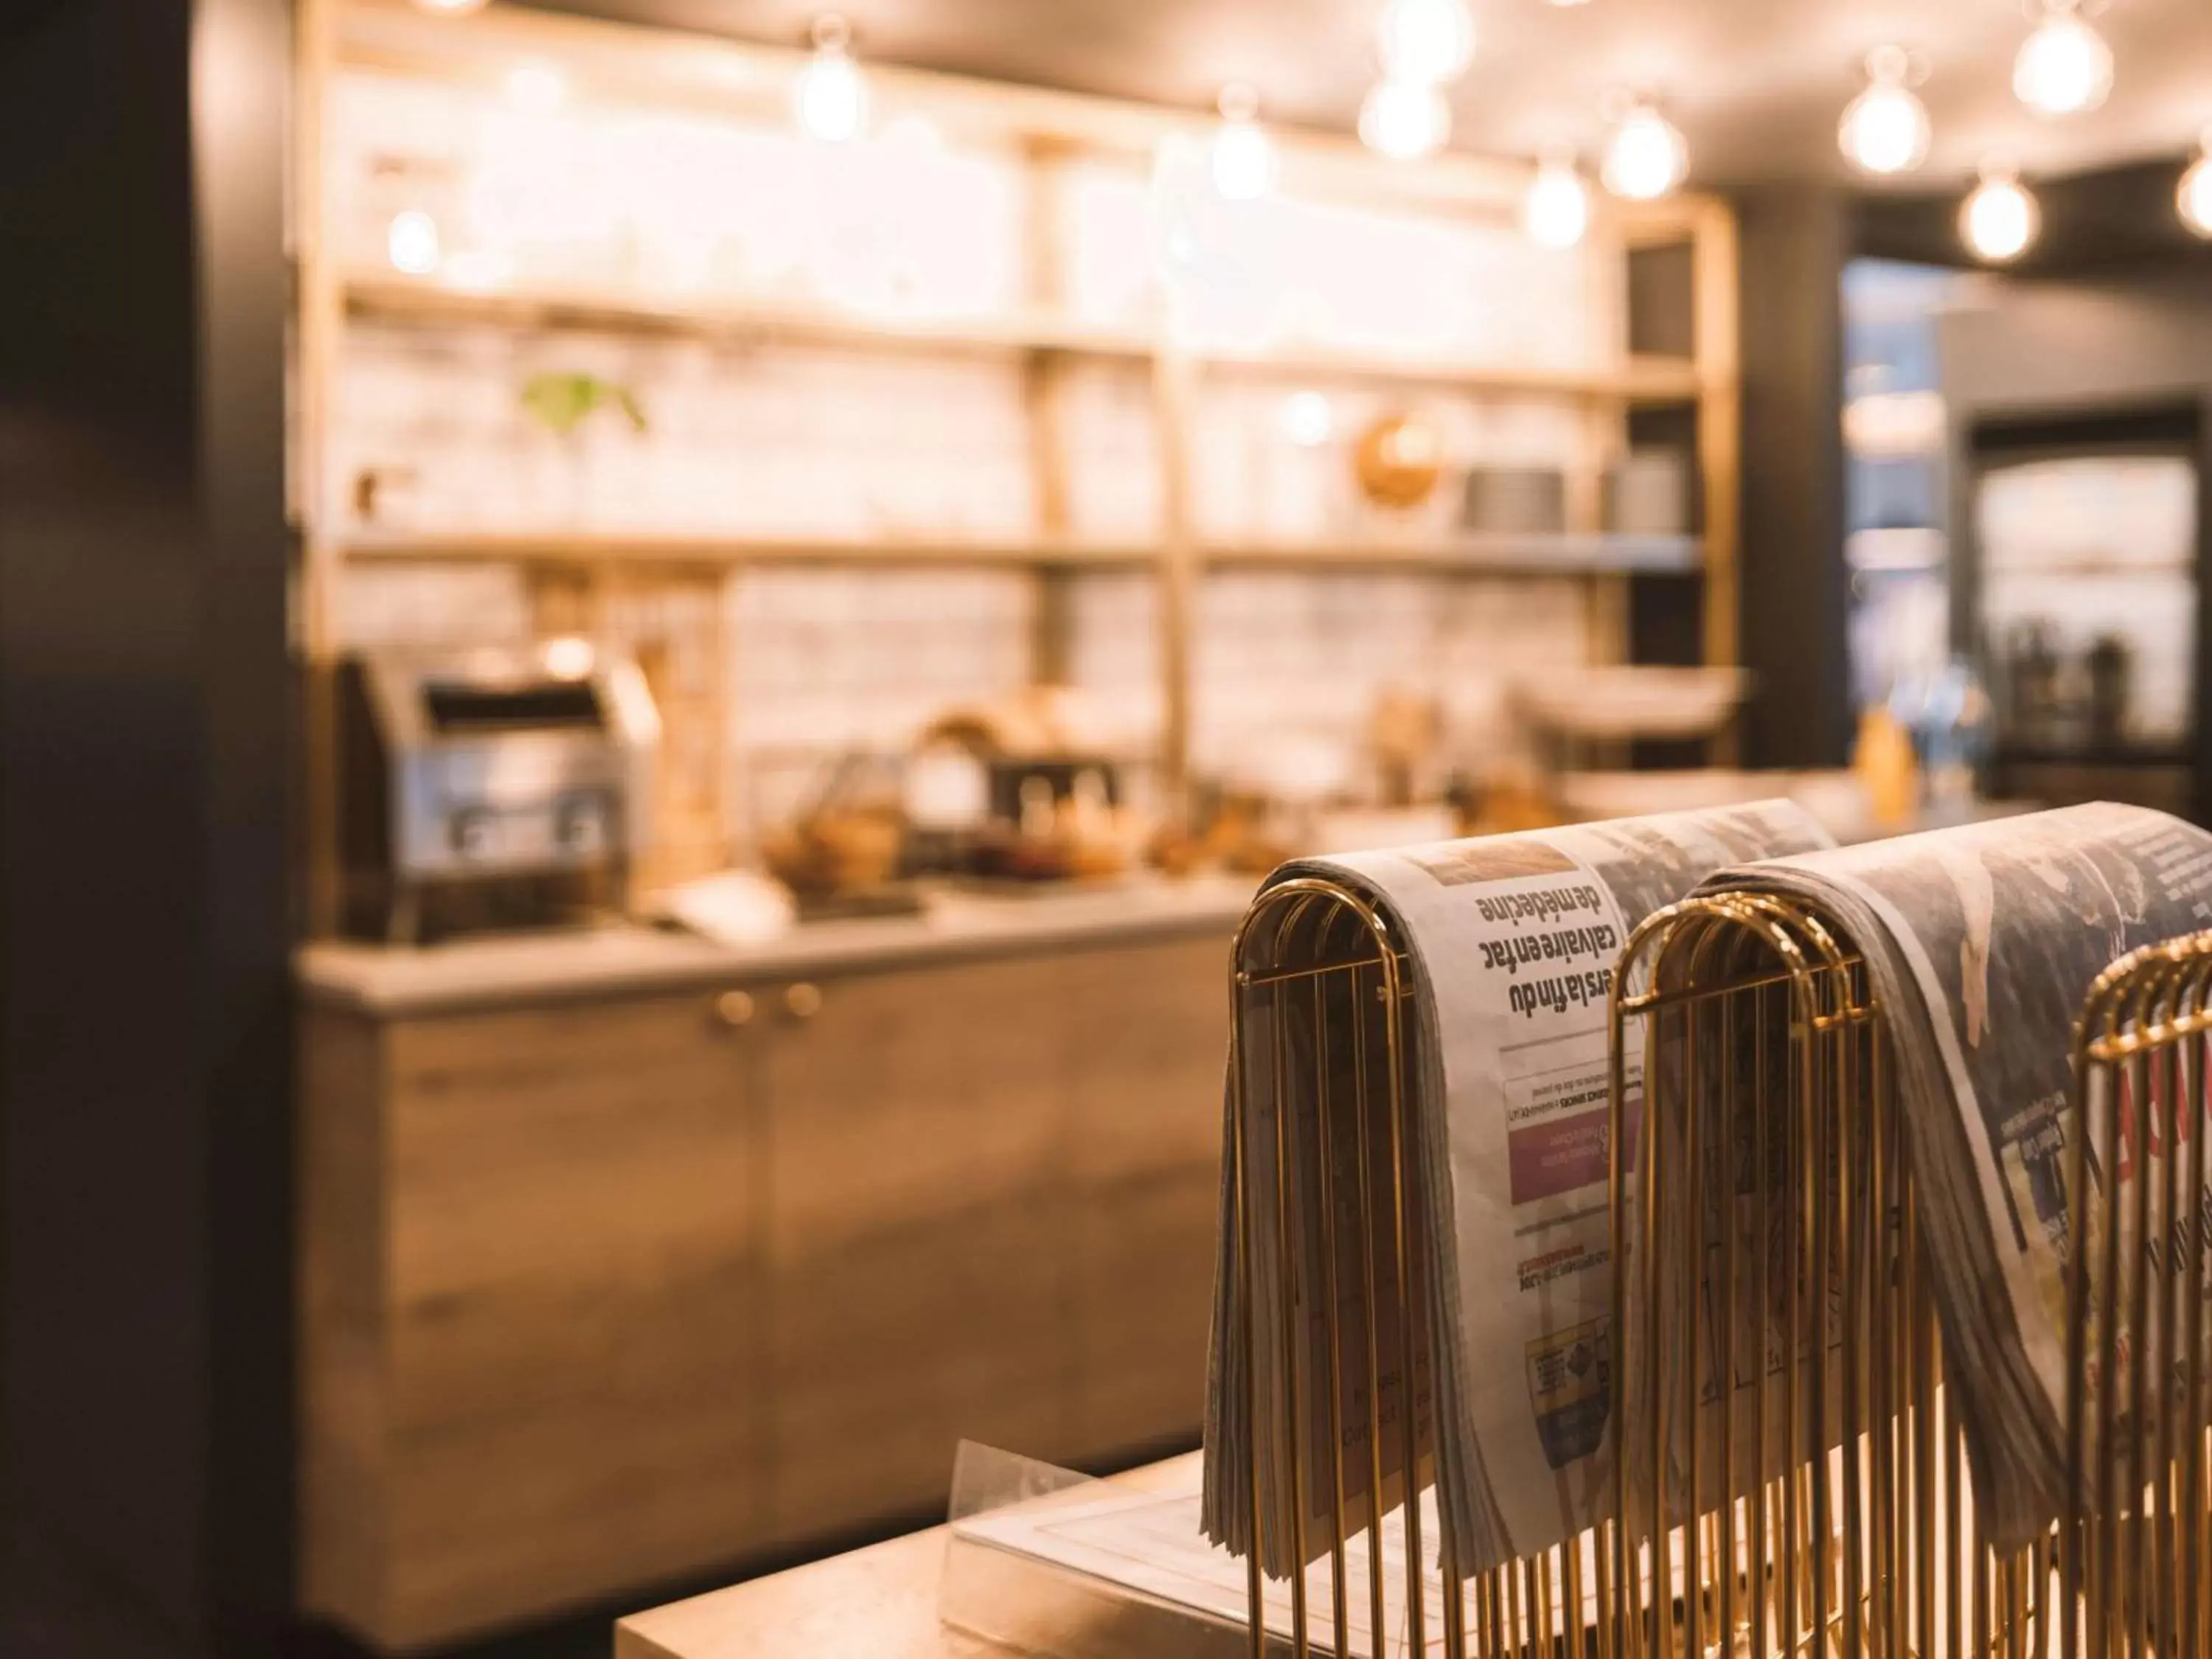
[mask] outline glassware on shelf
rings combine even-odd
[[[1924,773],[1928,805],[1938,816],[1962,809],[1975,799],[1978,784],[1993,757],[1996,732],[1995,706],[1978,672],[1966,656],[1954,655],[1933,676],[1901,678],[1887,704],[1891,713],[1912,736]]]
[[[2130,714],[2135,653],[2128,641],[2114,632],[2098,635],[2085,655],[2089,738],[2093,748],[2118,749],[2126,739]]]

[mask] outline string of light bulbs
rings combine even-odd
[[[2114,82],[2114,54],[2090,19],[2106,0],[2035,0],[2036,21],[2014,57],[2010,86],[2020,104],[2040,118],[2062,118],[2094,110],[2107,100]],[[1929,112],[1913,89],[1927,78],[1926,64],[1899,45],[1878,46],[1866,59],[1868,85],[1848,104],[1838,125],[1838,146],[1853,167],[1872,176],[1896,175],[1915,170],[1926,161],[1933,135]],[[2033,245],[2040,230],[2041,208],[2008,157],[1985,158],[1978,181],[1961,203],[1959,216],[1960,239],[1976,257],[1996,264],[2020,258]],[[2176,187],[2176,210],[2183,224],[2199,237],[2212,237],[2212,130],[2208,128]]]
[[[1449,137],[1452,117],[1446,88],[1466,74],[1474,59],[1479,36],[1467,0],[1383,0],[1375,42],[1382,75],[1361,104],[1358,132],[1370,149],[1397,161],[1433,155]],[[2109,0],[2033,0],[2037,21],[2014,58],[2011,88],[2020,103],[2039,116],[2059,118],[2094,110],[2108,100],[2114,81],[2113,51],[2090,20]],[[1883,44],[1865,58],[1866,85],[1846,106],[1838,124],[1838,146],[1854,168],[1875,178],[1908,174],[1925,163],[1933,141],[1932,119],[1917,89],[1929,76],[1926,61],[1898,44]],[[869,82],[851,48],[851,29],[843,16],[826,12],[811,25],[811,52],[791,83],[793,116],[802,130],[824,143],[845,143],[866,132],[870,109]],[[1610,131],[1597,171],[1607,191],[1628,200],[1652,200],[1678,189],[1688,172],[1687,141],[1648,94],[1614,94],[1609,101]],[[1990,157],[1960,208],[1960,237],[1977,257],[1996,264],[2018,258],[2032,246],[2040,228],[2040,207],[2009,159]],[[1224,88],[1208,162],[1214,189],[1226,199],[1254,199],[1273,188],[1274,146],[1258,118],[1259,96],[1248,84]],[[1522,208],[1524,229],[1540,245],[1565,248],[1580,241],[1592,216],[1589,190],[1571,148],[1546,150],[1531,175]],[[2208,126],[2175,188],[2177,217],[2194,234],[2212,240],[2212,126]],[[435,263],[435,225],[395,225],[395,261],[404,268]],[[420,10],[451,18],[479,10],[488,0],[414,0]],[[542,71],[544,97],[514,94],[518,106],[558,105],[562,83]]]

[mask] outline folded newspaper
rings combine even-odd
[[[2212,834],[2150,810],[2100,803],[1762,862],[1713,873],[1706,890],[1778,893],[1819,907],[1863,955],[1873,994],[1887,1018],[1952,1393],[1969,1445],[1978,1518],[2001,1549],[2027,1544],[2057,1518],[2065,1498],[2069,1145],[2081,1130],[2070,1104],[2072,1032],[2092,982],[2118,956],[2212,924]],[[2147,1180],[2161,1147],[2118,1171],[2123,1179]],[[2157,1244],[2123,1250],[2127,1262],[2160,1259]],[[2133,1333],[2123,1352],[2145,1353],[2150,1333]],[[2173,1356],[2144,1361],[2171,1376]]]
[[[1364,1028],[1340,975],[1254,985],[1241,1000],[1239,1048],[1247,1188],[1256,1213],[1250,1273],[1255,1372],[1248,1376],[1233,1170],[1224,1168],[1202,1512],[1209,1537],[1241,1554],[1255,1547],[1274,1577],[1366,1524],[1370,1490],[1381,1508],[1435,1480],[1444,1561],[1463,1576],[1544,1549],[1590,1524],[1608,1509],[1609,1095],[1607,998],[1614,967],[1632,927],[1724,866],[1827,847],[1826,832],[1793,804],[1768,802],[1291,863],[1269,880],[1324,878],[1372,904],[1402,956],[1413,993],[1400,1036],[1409,1054],[1397,1139],[1384,1044],[1346,1037]],[[1286,1289],[1306,1347],[1299,1399],[1279,1363]],[[1406,1376],[1403,1309],[1434,1337]],[[1326,1130],[1328,1151],[1291,1159],[1291,1179],[1279,1188],[1279,1143],[1317,1148]],[[1395,1190],[1407,1194],[1405,1250],[1389,1219]],[[1335,1352],[1320,1308],[1327,1285],[1335,1294]],[[1628,1055],[1629,1089],[1640,1087],[1640,1052]],[[1291,972],[1312,962],[1247,963]]]

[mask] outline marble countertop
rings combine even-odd
[[[486,937],[420,947],[324,942],[302,948],[296,958],[296,980],[308,1001],[387,1018],[448,1013],[521,1004],[902,967],[1212,931],[1228,939],[1255,890],[1252,881],[1209,876],[1185,880],[1144,879],[1103,888],[1005,897],[943,893],[920,915],[809,922],[758,944],[726,945],[685,932],[628,925],[526,935]]]

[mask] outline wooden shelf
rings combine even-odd
[[[506,562],[580,565],[613,563],[647,567],[763,564],[987,565],[1146,568],[1164,557],[1158,544],[1056,542],[1043,539],[1012,542],[782,539],[554,532],[544,534],[363,535],[342,544],[347,558],[378,562]],[[1388,568],[1559,575],[1637,572],[1687,573],[1702,568],[1702,547],[1695,537],[1536,533],[1467,535],[1434,542],[1264,542],[1210,544],[1200,550],[1199,561],[1208,567],[1329,569]]]
[[[1208,545],[1201,557],[1216,568],[1389,568],[1544,575],[1697,572],[1704,563],[1700,540],[1691,536],[1645,536],[1606,533],[1533,532],[1525,534],[1472,533],[1432,542],[1254,543]]]
[[[1133,544],[1079,544],[1036,539],[1010,542],[770,538],[754,540],[726,537],[550,532],[485,534],[362,534],[343,542],[338,550],[347,559],[387,562],[506,562],[568,565],[624,564],[641,567],[788,564],[1120,566],[1147,564],[1158,557],[1156,547]]]
[[[701,297],[653,299],[618,289],[575,287],[488,291],[464,289],[433,279],[383,273],[350,277],[344,286],[345,309],[356,319],[431,327],[474,324],[501,327],[796,342],[989,355],[1037,352],[1147,360],[1167,348],[1150,335],[1037,313],[947,318],[877,313],[823,303]],[[1249,350],[1194,344],[1185,355],[1202,367],[1292,376],[1396,380],[1503,394],[1646,402],[1687,401],[1703,389],[1695,365],[1686,360],[1638,358],[1615,370],[1563,369],[1490,364],[1444,356],[1358,349],[1318,343],[1296,343]]]
[[[1686,402],[1698,398],[1705,386],[1695,365],[1688,360],[1634,357],[1619,369],[1567,369],[1491,364],[1449,356],[1348,349],[1307,342],[1249,351],[1205,348],[1193,349],[1193,360],[1208,368],[1243,370],[1270,375],[1395,380],[1498,394],[1650,403]]]
[[[347,312],[356,319],[435,325],[477,324],[513,328],[668,335],[716,339],[769,339],[959,353],[1060,352],[1121,357],[1148,357],[1152,343],[1143,336],[1038,314],[940,318],[869,312],[824,303],[736,300],[714,296],[649,298],[616,289],[572,287],[474,291],[431,279],[385,274],[349,279],[343,289]]]

